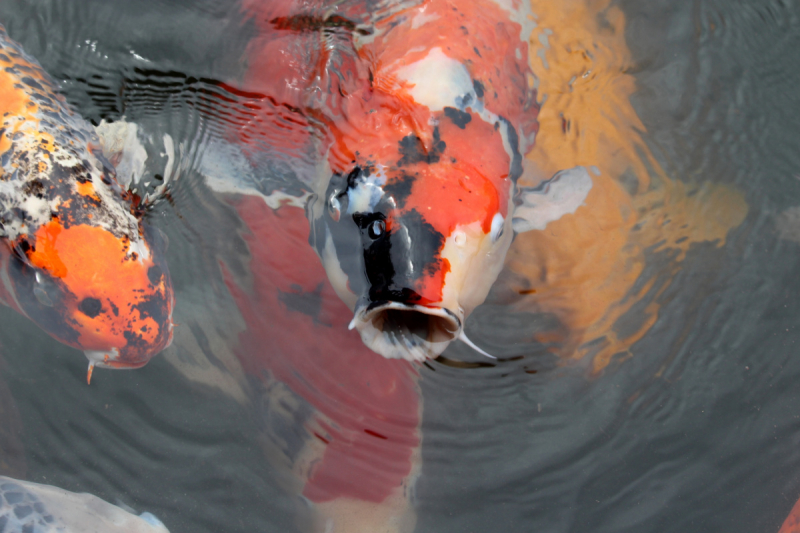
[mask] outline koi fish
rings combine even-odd
[[[167,529],[152,513],[143,513],[138,516],[128,511],[104,501],[91,494],[76,494],[56,487],[12,479],[4,476],[0,476],[0,531],[15,532],[62,533],[94,531],[134,533],[168,533]]]
[[[514,233],[541,228],[579,207],[593,185],[591,176],[583,166],[561,173],[532,189],[516,186],[524,171],[522,156],[533,144],[537,128],[538,103],[528,63],[528,40],[533,26],[528,4],[477,0],[459,4],[445,0],[430,0],[364,16],[358,25],[343,12],[315,14],[289,4],[245,3],[263,32],[251,47],[243,88],[264,93],[284,110],[298,110],[295,117],[287,117],[311,130],[319,160],[313,176],[299,176],[311,191],[305,207],[311,226],[310,239],[337,294],[355,314],[349,328],[357,330],[366,346],[385,357],[420,361],[437,356],[456,338],[481,351],[464,336],[464,322],[474,308],[483,302],[502,267]],[[289,59],[280,49],[311,49]],[[262,131],[261,136],[280,143],[279,135]],[[283,126],[287,138],[296,133]]]
[[[103,155],[100,140],[90,124],[71,110],[57,91],[57,86],[34,59],[27,55],[0,26],[0,103],[3,110],[0,144],[0,300],[30,319],[56,340],[83,351],[89,360],[89,381],[94,367],[138,368],[171,343],[173,298],[171,281],[157,233],[142,222],[135,212],[135,197],[119,185],[115,170]]]

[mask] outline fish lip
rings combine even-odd
[[[116,347],[109,350],[84,350],[85,355],[92,365],[99,368],[106,368],[127,370],[140,368],[144,366],[149,362],[149,358],[142,361],[128,361],[120,360],[119,350]]]
[[[367,302],[363,301],[357,306],[351,326],[357,329],[365,345],[377,353],[388,359],[404,359],[414,362],[421,362],[438,357],[452,341],[458,339],[463,329],[463,313],[453,311],[445,307],[420,305],[391,301],[381,301]],[[408,312],[409,322],[398,321]],[[386,327],[387,320],[393,324],[391,328]]]

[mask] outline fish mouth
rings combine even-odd
[[[129,361],[121,360],[118,348],[113,348],[107,351],[99,350],[83,350],[91,366],[101,368],[124,369],[133,369],[140,368],[148,363],[149,358],[143,360]]]
[[[420,362],[438,357],[452,341],[460,336],[464,319],[447,308],[416,305],[397,302],[374,302],[358,308],[349,329],[357,328],[365,345],[377,353],[389,359],[403,359]]]

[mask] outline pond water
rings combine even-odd
[[[287,206],[273,212],[258,196],[220,193],[227,184],[252,193],[303,189],[293,178],[307,163],[299,147],[284,144],[266,124],[280,113],[246,84],[248,44],[258,37],[258,25],[233,1],[8,0],[0,4],[0,23],[59,82],[68,101],[87,119],[135,122],[148,137],[148,174],[165,176],[170,194],[151,207],[147,221],[165,232],[176,298],[174,343],[145,367],[131,372],[97,371],[87,387],[84,356],[43,334],[34,323],[6,308],[1,308],[0,473],[87,493],[157,515],[172,532],[304,531],[314,498],[295,477],[313,440],[318,445],[374,419],[383,428],[374,464],[345,459],[332,473],[369,486],[409,460],[422,467],[409,499],[419,532],[571,532],[678,531],[777,532],[800,495],[800,361],[798,350],[800,234],[800,3],[784,1],[650,0],[532,2],[539,26],[530,52],[542,102],[537,146],[528,158],[543,175],[579,164],[597,166],[604,191],[580,224],[556,227],[552,235],[519,235],[488,299],[466,323],[471,340],[500,359],[491,362],[459,342],[425,366],[387,363],[361,346],[306,239],[309,229],[301,210]],[[257,176],[240,170],[243,155],[228,133],[236,128],[268,131],[254,145]],[[387,367],[395,390],[382,396],[369,387],[386,387]]]

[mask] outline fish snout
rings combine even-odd
[[[403,359],[420,362],[438,357],[450,343],[461,335],[464,317],[462,311],[455,312],[447,308],[404,303],[395,301],[379,301],[370,303],[363,303],[357,309],[349,328],[357,329],[365,345],[382,356],[392,359]]]

